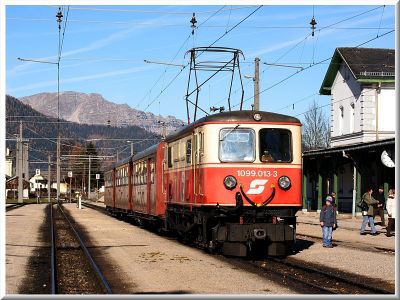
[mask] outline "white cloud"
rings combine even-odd
[[[121,75],[127,74],[131,74],[144,71],[156,67],[152,66],[145,66],[141,67],[136,67],[107,72],[88,75],[60,80],[60,87],[64,84],[69,83],[85,81],[116,76]],[[7,91],[8,94],[14,94],[18,92],[39,88],[48,87],[53,87],[57,85],[57,80],[52,80],[50,81],[46,81],[32,84],[14,88],[9,88]]]

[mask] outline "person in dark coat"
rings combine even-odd
[[[336,209],[332,204],[333,200],[331,196],[327,196],[326,199],[325,203],[326,203],[322,208],[320,214],[320,224],[322,228],[323,242],[323,247],[332,248],[333,248],[332,243],[332,230],[337,227],[336,213]]]
[[[368,188],[367,192],[362,196],[362,201],[364,201],[368,206],[368,210],[362,212],[363,216],[363,221],[360,229],[360,233],[361,235],[365,235],[365,228],[368,222],[369,222],[371,229],[371,235],[376,235],[380,234],[378,233],[374,224],[374,216],[373,218],[374,210],[374,204],[378,204],[380,202],[372,197],[373,188]]]
[[[381,226],[385,226],[384,210],[385,204],[384,190],[382,186],[380,186],[377,193],[374,196],[375,199],[379,201],[379,203],[374,206],[374,212],[373,216],[375,220],[375,216],[379,215],[381,220]]]

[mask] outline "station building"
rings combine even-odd
[[[335,192],[338,212],[351,212],[354,216],[360,213],[356,204],[361,198],[366,189],[371,186],[376,190],[382,185],[386,196],[389,188],[394,188],[395,182],[395,170],[394,166],[396,113],[395,80],[395,49],[366,48],[337,48],[334,53],[320,89],[320,94],[331,96],[330,137],[330,148],[303,152],[303,211],[314,210],[320,210],[328,193]]]

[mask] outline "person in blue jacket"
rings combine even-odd
[[[332,243],[332,232],[337,226],[336,212],[336,208],[332,205],[333,200],[331,196],[327,196],[326,199],[325,204],[322,208],[320,214],[320,224],[322,228],[323,247],[332,248],[333,248]]]

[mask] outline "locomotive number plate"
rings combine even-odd
[[[272,177],[276,177],[278,176],[278,172],[275,170],[276,171],[264,170],[237,170],[237,176],[242,177]]]

